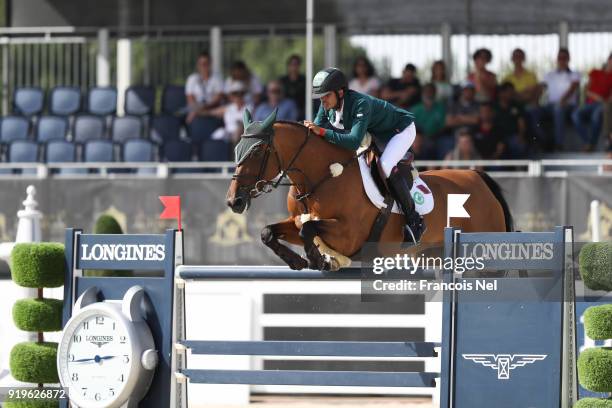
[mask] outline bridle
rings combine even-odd
[[[314,194],[317,188],[333,177],[331,173],[329,173],[316,183],[312,183],[304,171],[296,167],[292,167],[295,162],[312,137],[310,128],[308,128],[305,138],[285,168],[277,151],[274,147],[273,138],[273,134],[270,138],[270,140],[263,143],[265,145],[264,156],[257,175],[241,175],[234,173],[231,179],[238,181],[242,178],[254,178],[255,182],[250,185],[241,185],[237,188],[243,191],[248,190],[248,194],[249,200],[271,192],[280,186],[296,186],[299,192],[299,186],[293,182],[283,183],[283,180],[292,172],[301,173],[304,177],[305,182],[308,187],[303,193],[298,193],[295,198],[305,207],[305,211],[308,211],[306,199]],[[279,170],[276,177],[271,180],[266,180],[263,176],[269,160],[272,153],[275,156]],[[358,157],[354,155],[342,165],[345,167]],[[256,150],[249,154],[250,157]]]

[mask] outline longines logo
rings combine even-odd
[[[89,335],[87,336],[86,337],[86,341],[98,346],[98,347],[102,347],[105,344],[109,343],[113,341],[113,336],[93,335]]]
[[[463,257],[481,258],[487,260],[549,260],[553,258],[553,253],[554,243],[537,243],[491,243],[487,244],[483,243],[469,244],[468,243],[462,244],[463,248]]]
[[[510,378],[510,371],[519,367],[523,367],[534,362],[545,359],[548,355],[526,354],[516,354],[512,355],[508,354],[463,354],[463,359],[470,360],[485,367],[489,367],[497,371],[497,378],[501,380],[506,380]]]
[[[90,260],[101,261],[161,261],[165,259],[165,248],[163,244],[95,244],[90,248],[88,244],[81,244],[81,260],[90,261]]]
[[[253,241],[253,238],[249,235],[247,227],[247,219],[245,214],[236,214],[227,208],[225,211],[218,215],[216,223],[216,229],[214,235],[209,238],[210,242],[223,246],[231,246]]]

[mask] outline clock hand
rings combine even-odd
[[[87,362],[91,361],[98,362],[102,360],[106,360],[111,359],[116,357],[118,356],[99,356],[97,355],[93,358],[86,358],[75,360],[74,359],[73,363],[78,363]]]

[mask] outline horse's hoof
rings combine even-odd
[[[293,270],[301,270],[307,267],[308,266],[308,262],[304,259],[300,257],[299,258],[292,261],[288,262],[288,266]]]

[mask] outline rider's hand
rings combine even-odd
[[[324,137],[325,131],[326,130],[314,124],[313,122],[309,121],[304,121],[304,125],[309,128],[312,133],[321,137]]]

